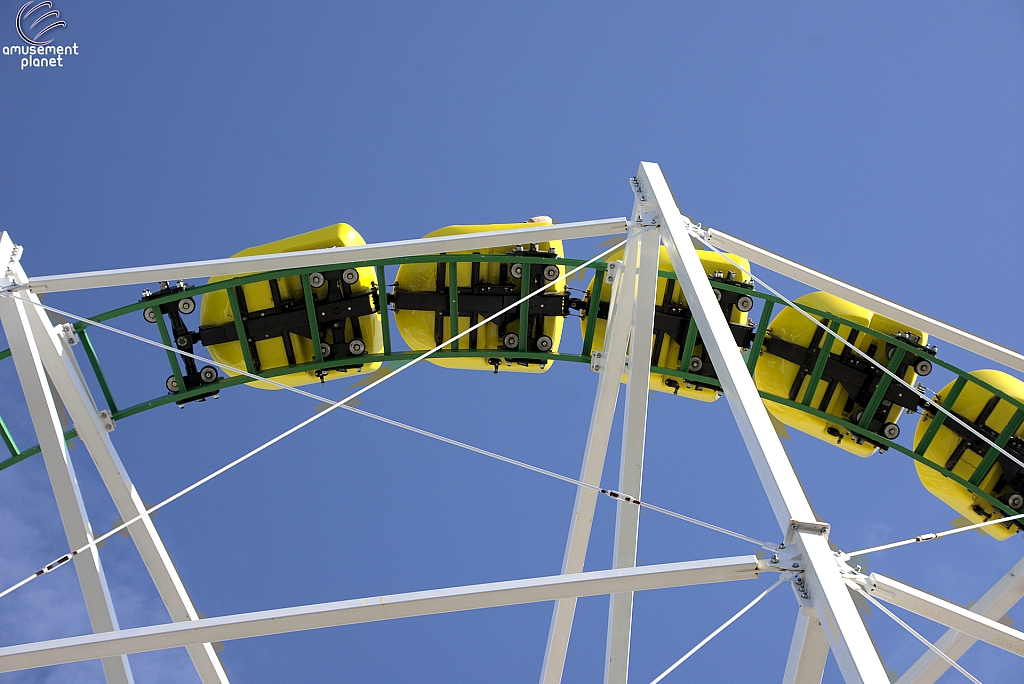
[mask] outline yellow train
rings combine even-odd
[[[447,368],[535,373],[547,371],[551,363],[541,355],[558,352],[565,320],[572,310],[580,310],[584,336],[595,282],[589,283],[585,300],[571,298],[563,277],[561,242],[479,249],[480,260],[401,264],[392,293],[386,296],[371,267],[347,268],[256,281],[227,290],[212,291],[202,298],[199,333],[190,333],[180,318],[196,308],[191,297],[158,308],[170,317],[178,347],[190,352],[194,343],[203,342],[215,361],[240,369],[249,365],[257,372],[383,353],[381,308],[391,303],[398,332],[413,351],[429,350],[447,341],[452,333],[451,304],[457,301],[459,333],[518,301],[524,292],[544,291],[530,299],[525,322],[518,305],[461,338],[457,348],[479,353],[459,358],[428,358],[431,363]],[[796,309],[785,307],[771,322],[753,376],[759,390],[790,402],[765,400],[767,408],[781,423],[865,458],[898,437],[900,413],[923,410],[913,441],[920,456],[974,485],[1012,510],[1024,511],[1024,412],[980,383],[1024,403],[1024,382],[996,370],[980,370],[944,388],[938,397],[956,419],[945,417],[937,428],[936,410],[908,386],[931,372],[934,352],[926,333],[825,293],[817,292],[800,297],[795,303],[823,312],[809,318]],[[710,402],[720,397],[712,367],[677,281],[658,277],[652,364],[651,389]],[[749,350],[755,335],[748,315],[754,303],[747,261],[702,250],[700,258],[740,348]],[[917,473],[926,489],[970,521],[979,522],[1006,515],[984,497],[918,461]],[[366,244],[350,225],[338,224],[239,252],[243,256]],[[379,360],[318,370],[278,373],[274,381],[293,386],[377,370]],[[546,216],[523,223],[449,226],[426,235],[432,237],[516,229],[552,223]],[[592,348],[603,347],[611,288],[602,286]],[[214,382],[218,373],[212,365],[199,370],[186,358],[186,389]],[[989,535],[1003,540],[1024,526],[1020,520],[982,528]],[[1013,435],[1003,435],[1003,447],[1012,457],[994,451],[964,423],[994,442],[1013,420]],[[887,377],[863,356],[891,369],[906,385]],[[824,325],[861,352],[855,353],[822,330]],[[659,269],[673,270],[666,249],[661,247]],[[145,309],[146,320],[156,322],[158,309]],[[275,390],[275,384],[258,380],[252,385]],[[177,378],[170,377],[167,389],[177,393]],[[689,381],[664,371],[686,371]],[[838,318],[871,330],[859,331]],[[313,331],[308,311],[317,314]]]

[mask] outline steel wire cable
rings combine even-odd
[[[1024,517],[1024,513],[992,520],[934,533],[926,533],[907,539],[895,542],[867,548],[843,554],[846,559],[878,551],[886,550],[916,543],[929,541],[969,531],[996,524],[1004,524]]]
[[[764,591],[701,641],[653,680],[650,684],[657,684],[698,651],[715,637],[769,594],[781,584],[788,579],[785,577],[780,577],[774,584]]]
[[[857,584],[852,582],[848,584],[868,600],[902,627],[962,674],[975,684],[982,684],[978,679],[973,676],[949,656],[917,632],[901,619],[883,605]]]
[[[325,410],[303,421],[224,466],[160,502],[81,547],[56,559],[38,571],[0,593],[1,598],[40,576],[65,564],[75,556],[103,541],[220,475],[337,408],[341,408],[455,446],[556,479],[593,490],[619,501],[632,504],[767,548],[774,545],[741,534],[628,496],[618,492],[587,483],[446,437],[347,405],[353,399],[401,371],[532,297],[624,245],[632,236],[596,256],[543,287],[400,367],[337,402],[269,379],[176,349],[104,324],[95,322],[47,305],[26,299],[13,292],[0,293],[3,296],[14,297],[49,311],[105,329],[151,345],[219,366],[258,380],[268,381],[290,391],[331,404]]]
[[[726,259],[776,296],[834,338],[905,387],[939,411],[959,424],[980,439],[989,446],[1024,468],[1024,463],[981,433],[977,428],[961,419],[934,400],[912,386],[885,366],[848,341],[759,278],[741,266],[728,254],[710,243],[703,233],[700,225],[691,222],[687,232],[696,237],[710,249]]]

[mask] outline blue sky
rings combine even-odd
[[[95,3],[55,0],[67,27],[51,34],[80,48],[61,68],[20,70],[20,57],[0,55],[0,227],[26,248],[23,262],[30,275],[210,258],[344,220],[371,242],[415,237],[447,224],[519,221],[543,213],[564,221],[623,216],[632,204],[628,181],[642,159],[661,163],[684,214],[1016,349],[1023,347],[1017,276],[1024,240],[1024,8],[1018,3],[743,3],[433,4]],[[155,520],[197,606],[209,616],[306,603],[556,573],[561,565],[573,487],[336,412],[163,510]],[[533,682],[539,674],[551,606],[542,604],[231,642],[221,654],[233,681]],[[534,377],[450,371],[422,365],[363,395],[363,408],[576,477],[597,375],[569,363]],[[767,540],[779,535],[724,401],[708,406],[658,393],[652,401],[643,498]],[[113,438],[143,498],[155,503],[313,413],[313,402],[280,392],[234,389],[215,402],[158,410],[120,422]],[[849,550],[947,527],[955,513],[922,490],[910,461],[895,453],[862,460],[797,434],[786,444],[819,516],[833,524],[832,541]],[[653,592],[637,599],[631,681],[647,682],[769,584],[758,582]],[[870,567],[961,603],[975,599],[1022,556],[1021,535],[1002,543],[971,533],[871,557]],[[797,606],[782,587],[690,660],[667,681],[744,681],[781,678]],[[36,457],[0,474],[0,585],[18,580],[67,549],[41,460]],[[73,572],[62,569],[1,600],[0,640],[4,645],[86,632],[89,626]],[[652,513],[642,514],[639,558],[643,564],[749,553],[750,546]],[[130,542],[116,535],[101,551],[123,627],[168,620]],[[106,334],[94,336],[118,395],[139,400],[162,393],[164,354]],[[565,682],[591,682],[601,677],[607,598],[581,600],[566,668]],[[922,652],[915,640],[877,612],[868,621],[888,666],[902,673]],[[180,650],[130,657],[139,683],[198,681]],[[95,529],[105,531],[117,516],[81,445],[72,452]],[[21,443],[34,442],[10,361],[0,363],[0,410]],[[46,301],[88,315],[138,299],[140,287],[54,296]],[[980,644],[962,662],[984,682],[1008,681],[1021,667],[1011,656]],[[102,681],[97,662],[0,676],[0,682]],[[601,501],[586,568],[610,565],[614,502]],[[0,0],[0,43],[19,44],[14,20],[21,1]],[[939,341],[940,354],[969,370],[993,366]],[[598,240],[568,245],[570,256],[592,256]],[[933,640],[943,629],[912,617],[909,622]],[[617,480],[617,450],[612,451],[604,482]],[[792,297],[807,288],[773,278]],[[323,390],[340,399],[347,385],[341,380]],[[841,681],[831,660],[824,681]],[[153,335],[140,318],[129,329]]]

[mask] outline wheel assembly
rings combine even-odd
[[[209,384],[215,382],[218,378],[218,371],[216,367],[210,365],[206,365],[200,371],[200,380],[205,384]]]
[[[187,315],[195,311],[196,305],[194,299],[190,297],[187,297],[177,301],[177,307],[180,313]]]

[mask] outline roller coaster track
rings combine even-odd
[[[246,284],[299,275],[304,283],[313,272],[372,266],[376,274],[376,289],[388,282],[385,269],[411,263],[422,264],[485,262],[560,265],[572,270],[585,262],[579,259],[470,254],[429,255],[264,272],[196,286],[124,306],[89,318],[91,322],[104,323],[190,298],[220,290],[229,293]],[[814,408],[808,399],[795,400],[761,391],[761,398],[835,423],[884,449],[894,450],[949,478],[1010,516],[1017,512],[977,486],[994,465],[998,456],[996,449],[990,449],[969,478],[964,478],[923,456],[947,416],[938,412],[915,450],[872,431],[864,426]],[[182,404],[217,393],[223,389],[256,381],[247,376],[219,377],[215,382],[160,396],[124,407],[119,406],[89,335],[90,321],[71,324],[85,352],[112,419],[119,420],[172,403]],[[415,358],[420,352],[395,350],[392,340],[394,328],[390,308],[382,308],[383,353],[332,359],[315,359],[289,366],[260,371],[246,353],[246,372],[269,380],[287,374],[341,369],[379,362],[402,364]],[[560,362],[591,364],[600,296],[608,263],[599,260],[586,269],[593,275],[594,288],[587,301],[586,325],[578,351],[547,352],[515,350],[515,358],[551,363]],[[760,309],[751,311],[751,318],[758,320],[752,331],[753,341],[745,357],[748,371],[753,374],[770,335],[769,324],[775,314],[790,305],[778,296],[718,281],[715,288],[750,296],[760,302]],[[955,385],[944,403],[949,406],[970,382],[1012,404],[1016,413],[994,441],[1004,447],[1024,419],[1024,403],[934,355],[928,359],[955,376]],[[884,340],[901,351],[893,355],[891,368],[896,368],[904,354],[920,352],[919,348],[898,337],[891,336],[823,310],[797,305],[812,315]],[[713,375],[698,374],[681,369],[652,366],[651,371],[675,378],[691,386],[716,391],[722,386]],[[0,462],[0,471],[41,452],[38,445],[20,450],[0,417],[0,435],[10,455]],[[447,359],[502,356],[504,350],[459,348],[436,351],[432,358]],[[689,359],[699,341],[696,323],[690,317],[680,358]],[[871,414],[889,387],[891,378],[884,375],[876,386],[865,413]],[[184,387],[180,357],[168,349],[167,356],[172,375],[178,378],[178,387]],[[306,313],[313,331],[316,327],[312,291],[305,287]],[[174,345],[163,314],[155,322],[165,346]],[[822,364],[817,364],[807,388],[815,388],[822,372]],[[452,291],[452,311],[458,311],[458,291]],[[676,279],[675,273],[659,270],[659,278]],[[77,436],[73,428],[64,433],[68,442]],[[0,361],[11,356],[10,350],[0,351]]]

